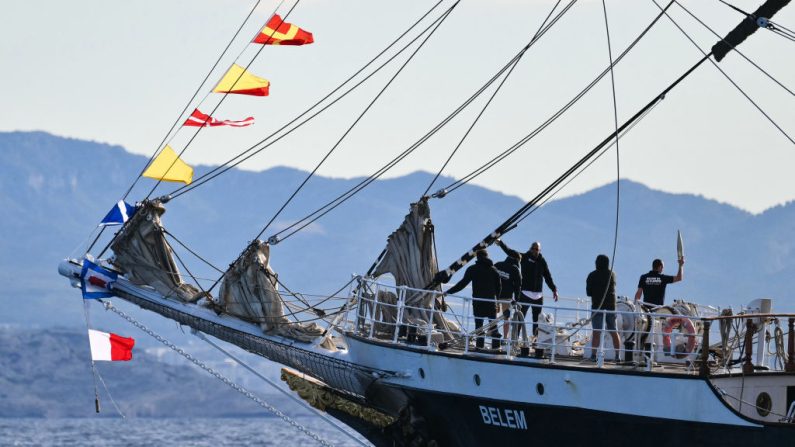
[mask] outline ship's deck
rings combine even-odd
[[[342,328],[345,333],[406,349],[511,362],[536,362],[570,367],[700,376],[712,376],[774,372],[795,372],[795,353],[785,352],[784,345],[793,352],[795,315],[768,313],[773,303],[769,300],[752,301],[742,315],[732,315],[731,310],[674,300],[669,306],[654,306],[619,296],[615,310],[599,310],[615,320],[615,330],[595,330],[590,299],[566,298],[543,304],[537,324],[532,323],[529,309],[521,304],[450,295],[439,292],[384,284],[362,277],[362,286],[354,291],[355,311],[350,311]],[[478,330],[473,310],[479,300],[501,305],[501,313]],[[615,353],[612,340],[617,334],[621,348]],[[598,349],[592,354],[593,337],[599,337]],[[484,338],[483,348],[475,348],[477,338]],[[500,349],[488,349],[493,340],[500,344]]]
[[[640,353],[631,356],[636,360],[626,360],[624,351],[619,352],[619,360],[615,360],[612,348],[605,350],[601,360],[592,360],[588,357],[577,355],[556,354],[553,357],[548,349],[541,352],[532,347],[525,353],[513,346],[509,352],[507,346],[503,346],[499,349],[476,348],[473,342],[466,350],[462,345],[430,343],[420,341],[409,342],[402,336],[395,341],[384,334],[371,337],[360,333],[353,335],[365,340],[390,347],[457,357],[513,363],[529,363],[555,365],[568,368],[574,368],[614,370],[670,374],[693,375],[699,375],[699,359],[656,359],[649,367]],[[713,363],[710,368],[713,374],[737,374],[742,372],[739,368],[718,370],[717,366]]]

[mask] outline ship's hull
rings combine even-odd
[[[498,445],[523,445],[548,442],[552,445],[659,446],[684,445],[714,446],[753,445],[795,445],[795,424],[760,422],[738,412],[720,397],[721,389],[707,379],[693,375],[558,363],[528,359],[508,359],[502,356],[446,352],[374,340],[347,333],[347,352],[326,353],[314,346],[294,343],[255,332],[250,326],[191,305],[170,301],[120,280],[115,291],[119,297],[174,320],[235,344],[264,357],[295,368],[322,381],[323,386],[344,400],[337,408],[325,408],[329,413],[361,433],[377,446],[414,445],[465,446]],[[394,419],[390,426],[379,426],[359,411],[350,411],[351,405],[374,410]],[[788,409],[790,388],[795,401],[795,375],[779,374],[785,381]],[[75,279],[80,269],[67,263],[61,273]]]
[[[597,446],[698,446],[793,445],[795,441],[795,426],[739,426],[664,419],[590,410],[572,407],[534,405],[411,389],[403,389],[417,413],[424,418],[428,437],[442,446],[524,445]]]
[[[795,445],[795,424],[761,422],[746,417],[721,399],[721,390],[705,378],[688,374],[660,372],[557,363],[500,359],[478,354],[464,355],[425,351],[421,348],[398,347],[353,336],[349,342],[358,359],[367,365],[382,367],[389,364],[393,370],[405,372],[402,376],[381,380],[371,386],[374,396],[378,387],[387,387],[395,394],[402,394],[411,414],[413,428],[441,446],[522,445],[539,442],[551,445],[660,446],[683,445],[714,446],[753,445]],[[788,376],[787,381],[795,385],[795,377]]]

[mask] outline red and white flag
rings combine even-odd
[[[94,361],[127,361],[132,359],[132,350],[135,343],[134,338],[122,337],[116,334],[103,332],[95,330],[89,329],[88,330],[92,359]]]
[[[200,110],[196,109],[182,126],[203,127],[216,127],[220,126],[245,127],[254,124],[254,117],[249,117],[243,120],[219,120],[201,112]]]

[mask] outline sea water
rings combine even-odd
[[[78,446],[82,447],[185,446],[197,447],[254,446],[304,446],[319,445],[315,440],[279,418],[258,418],[178,419],[120,418],[52,419],[0,419],[0,446]],[[319,417],[296,417],[296,422],[317,434],[328,443],[337,446],[361,446]]]

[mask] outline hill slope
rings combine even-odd
[[[0,417],[85,417],[95,415],[94,392],[87,340],[83,332],[53,329],[40,331],[0,329]],[[197,369],[184,365],[172,365],[161,362],[141,349],[134,348],[134,358],[129,362],[98,362],[96,366],[123,414],[129,417],[217,417],[262,416],[268,414],[254,403]],[[117,416],[110,399],[101,383],[98,383],[102,416]],[[280,396],[273,398],[281,407],[285,399]]]

